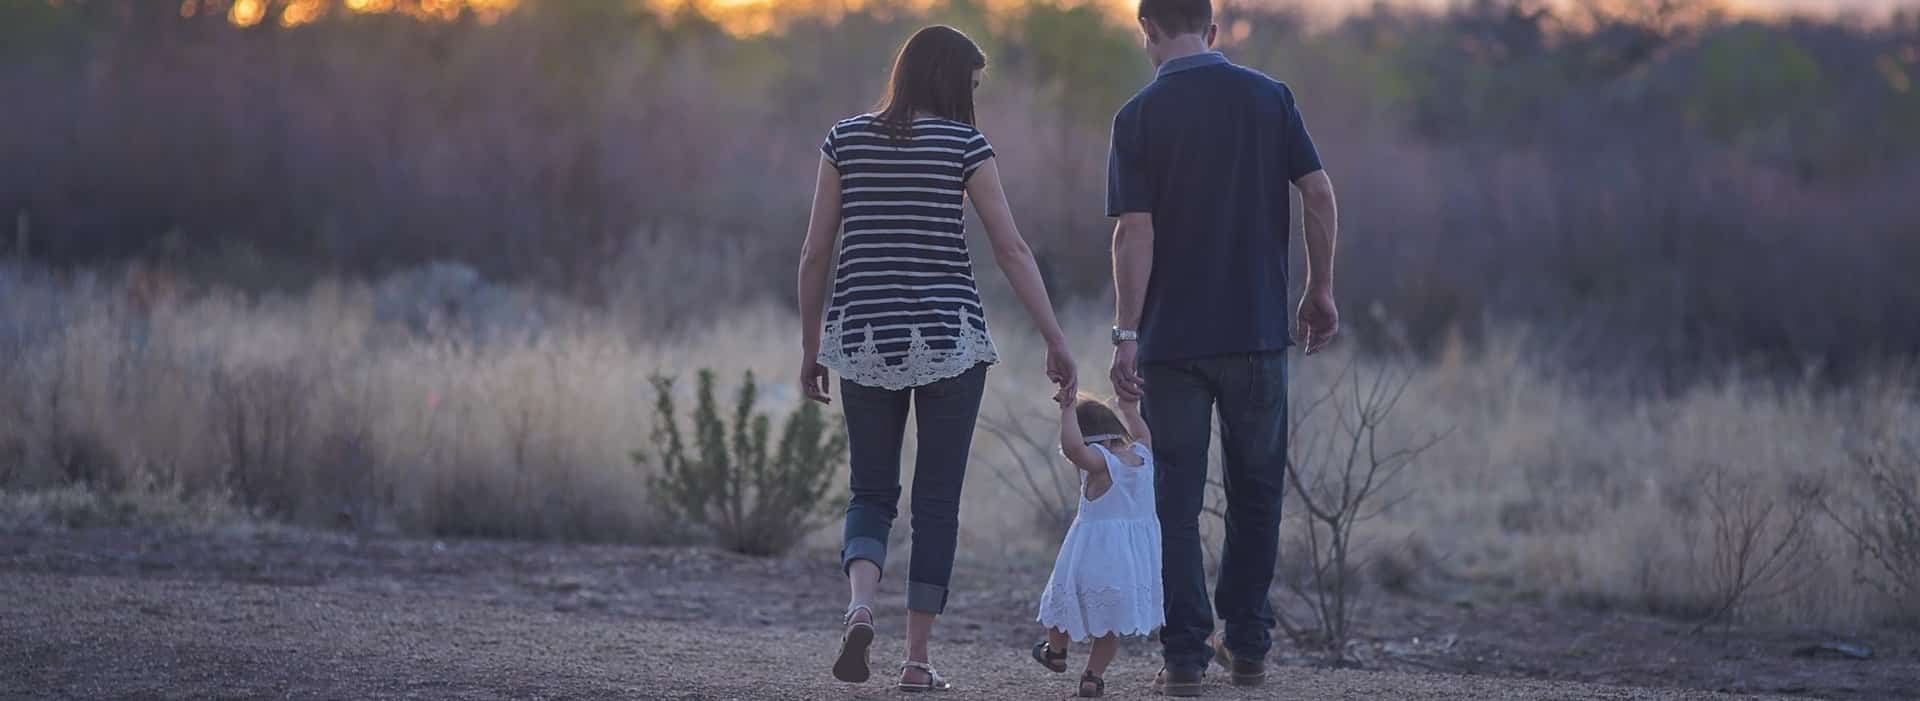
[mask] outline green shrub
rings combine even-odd
[[[658,473],[650,480],[651,495],[674,520],[706,531],[724,548],[749,555],[776,555],[786,551],[811,532],[827,523],[837,501],[828,492],[846,455],[847,438],[841,421],[828,421],[818,405],[805,401],[787,418],[775,452],[768,452],[770,417],[755,410],[758,392],[753,373],[746,373],[736,400],[730,429],[714,399],[714,372],[702,369],[693,414],[693,446],[686,445],[676,416],[672,378],[657,376],[652,380],[657,394],[655,426],[651,436],[653,453],[634,452],[636,464],[657,466]]]

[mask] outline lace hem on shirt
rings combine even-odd
[[[961,375],[978,364],[998,362],[998,356],[989,334],[975,327],[964,314],[960,334],[953,349],[932,349],[917,329],[913,329],[906,356],[896,363],[891,363],[879,353],[870,329],[864,330],[864,339],[849,352],[843,336],[844,331],[838,321],[828,322],[817,360],[823,365],[838,372],[843,378],[864,386],[893,390],[922,386]]]

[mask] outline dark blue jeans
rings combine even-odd
[[[917,422],[915,473],[912,488],[911,517],[912,539],[907,592],[908,610],[938,614],[944,612],[957,541],[959,503],[975,425],[985,386],[987,365],[981,364],[956,377],[909,389],[889,390],[860,385],[843,379],[840,386],[850,445],[850,499],[846,514],[842,556],[843,573],[854,560],[866,559],[885,571],[889,535],[901,492],[900,478],[903,437],[910,406]]]
[[[1268,595],[1276,564],[1287,449],[1286,353],[1278,351],[1149,363],[1141,369],[1147,386],[1142,409],[1152,431],[1157,472],[1157,509],[1163,532],[1163,575],[1166,623],[1161,634],[1165,664],[1171,669],[1202,671],[1213,656],[1207,641],[1214,629],[1214,611],[1225,621],[1225,642],[1238,659],[1263,659],[1270,649],[1275,621]],[[1215,408],[1219,412],[1227,509],[1221,565],[1211,610],[1207,599],[1203,553],[1198,524],[1207,488],[1209,446]]]

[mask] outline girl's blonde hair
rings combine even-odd
[[[1128,442],[1132,442],[1133,438],[1124,423],[1113,409],[1106,403],[1090,395],[1082,394],[1076,397],[1075,414],[1084,436],[1118,435]]]

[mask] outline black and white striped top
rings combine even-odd
[[[859,385],[892,389],[914,387],[957,376],[978,364],[997,362],[974,277],[963,226],[966,180],[994,154],[984,135],[970,125],[946,119],[915,119],[909,139],[883,131],[870,114],[837,122],[820,148],[840,174],[843,227],[833,292],[827,313],[819,362]]]

